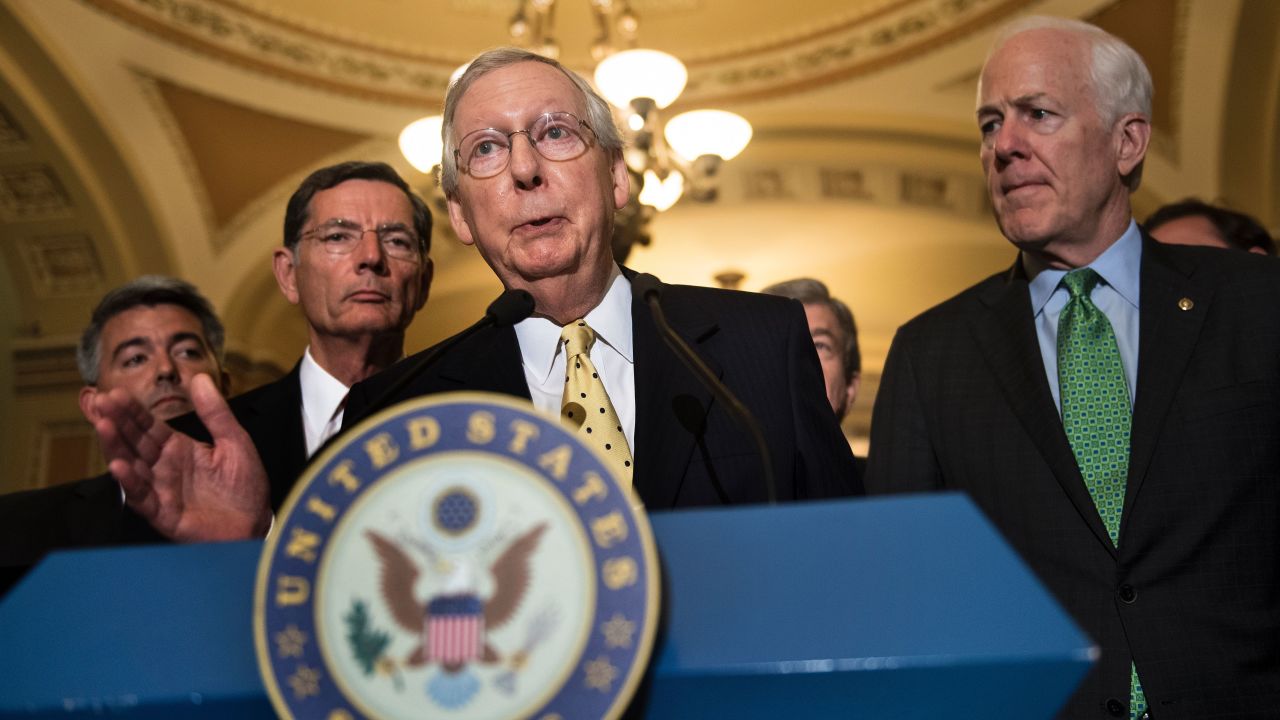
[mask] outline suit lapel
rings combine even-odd
[[[485,329],[440,358],[437,374],[440,384],[439,388],[432,387],[427,391],[474,390],[493,392],[527,399],[531,396],[523,368],[522,356],[514,327]]]
[[[672,508],[680,491],[696,441],[704,435],[712,397],[663,340],[654,321],[649,307],[641,298],[633,297],[632,311],[635,363],[636,427],[635,431],[636,459],[635,486],[646,506],[652,509]],[[698,346],[717,331],[718,325],[700,307],[684,305],[674,293],[664,293],[662,304],[668,321],[679,335],[688,342],[719,378],[722,371],[716,360]]]
[[[1129,471],[1122,520],[1121,538],[1132,507],[1143,482],[1170,405],[1184,373],[1212,299],[1212,284],[1192,282],[1193,266],[1180,267],[1144,232],[1141,270],[1139,368],[1133,420]],[[1185,298],[1191,301],[1191,308],[1184,310],[1179,303]]]
[[[987,311],[975,321],[975,336],[1008,403],[1081,517],[1102,544],[1114,555],[1115,550],[1079,471],[1051,395],[1030,310],[1031,306],[1027,280],[1018,261],[1006,277],[989,279],[979,296]]]
[[[241,422],[252,437],[271,440],[258,444],[258,451],[269,477],[272,481],[271,496],[272,507],[278,509],[283,503],[293,485],[307,464],[306,442],[302,416],[302,398],[299,361],[287,375],[252,396]]]

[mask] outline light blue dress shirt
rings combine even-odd
[[[1131,219],[1128,227],[1120,239],[1088,265],[1102,278],[1091,292],[1091,300],[1108,318],[1115,334],[1126,377],[1131,409],[1135,399],[1138,362],[1139,329],[1140,267],[1142,251],[1142,238],[1136,222]],[[1058,319],[1069,298],[1069,293],[1060,283],[1068,271],[1049,269],[1041,272],[1030,282],[1029,290],[1035,326],[1047,378],[1056,407],[1061,411],[1057,356]]]

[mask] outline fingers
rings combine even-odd
[[[123,459],[113,459],[108,466],[109,471],[119,484],[124,492],[126,503],[144,518],[150,521],[158,514],[160,505],[158,497],[152,490],[149,478],[145,472],[139,472],[146,469],[145,465],[138,466]]]
[[[219,445],[224,440],[239,442],[247,441],[247,434],[240,425],[212,379],[206,374],[201,373],[194,376],[190,382],[190,396],[197,415],[209,431],[215,445]]]
[[[100,393],[92,400],[99,419],[94,424],[102,445],[102,449],[108,460],[119,458],[129,462],[139,458],[150,464],[155,461],[172,431],[165,423],[156,423],[145,408],[120,388],[106,393]]]

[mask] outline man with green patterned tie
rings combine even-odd
[[[867,487],[870,493],[962,489],[985,511],[1101,649],[1100,660],[1061,713],[1063,717],[1246,718],[1273,716],[1280,705],[1280,356],[1280,265],[1262,257],[1156,244],[1133,220],[1129,197],[1139,183],[1151,131],[1151,78],[1140,57],[1119,39],[1083,22],[1028,17],[1001,32],[984,66],[977,93],[981,159],[999,229],[1020,251],[1015,265],[922,315],[901,328],[889,353],[873,417]]]

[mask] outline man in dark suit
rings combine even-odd
[[[429,253],[432,224],[429,209],[394,169],[384,163],[349,161],[316,170],[304,179],[286,204],[283,245],[274,252],[273,270],[282,294],[301,309],[307,324],[309,344],[300,360],[285,377],[229,400],[230,408],[255,445],[269,479],[272,511],[278,511],[311,455],[341,427],[347,392],[352,385],[386,368],[402,357],[405,330],[426,300],[433,271]],[[174,425],[202,441],[211,439],[193,414]]]
[[[983,69],[978,92],[981,157],[998,225],[1021,252],[1014,266],[916,318],[900,330],[891,347],[875,408],[867,485],[871,492],[963,490],[982,508],[1101,649],[1101,659],[1063,710],[1063,717],[1273,718],[1280,703],[1280,400],[1280,267],[1265,257],[1156,244],[1132,220],[1128,195],[1137,187],[1150,133],[1151,78],[1138,55],[1117,39],[1087,24],[1034,17],[1002,32]]]
[[[108,292],[96,307],[77,347],[77,362],[84,384],[80,394],[80,408],[91,424],[100,420],[93,399],[114,389],[129,395],[158,420],[168,420],[192,410],[190,382],[200,372],[216,379],[221,392],[227,387],[227,375],[222,369],[225,332],[209,302],[192,285],[169,277],[145,276]],[[158,541],[162,536],[126,504],[121,488],[108,473],[87,480],[0,496],[0,575],[16,575],[54,549]]]
[[[346,162],[311,173],[289,200],[284,225],[284,246],[276,251],[272,265],[281,291],[291,303],[301,305],[308,327],[309,344],[301,361],[287,377],[227,402],[208,392],[194,398],[197,415],[176,420],[177,434],[166,424],[154,422],[137,402],[123,393],[98,394],[92,403],[101,420],[95,425],[113,473],[130,496],[130,504],[168,539],[195,541],[263,537],[310,455],[341,426],[348,387],[393,363],[403,352],[404,330],[425,302],[433,269],[428,254],[431,226],[429,210],[392,168],[382,163]],[[239,487],[247,498],[263,495],[268,501],[226,504],[203,488]]]
[[[857,397],[861,380],[861,355],[853,313],[845,302],[831,295],[825,283],[812,278],[802,277],[773,284],[762,289],[762,293],[795,299],[801,302],[806,316],[809,332],[818,354],[822,369],[827,398],[839,421],[844,421]],[[854,457],[860,473],[865,471],[865,458]]]
[[[500,49],[480,55],[447,93],[444,115],[443,185],[453,226],[462,242],[475,246],[507,289],[525,289],[536,299],[535,315],[511,328],[486,330],[454,348],[394,399],[447,390],[489,390],[531,399],[537,408],[575,425],[584,441],[597,444],[649,508],[758,502],[765,498],[760,460],[750,440],[661,340],[645,300],[631,293],[632,272],[619,269],[610,252],[614,212],[628,202],[629,178],[608,106],[586,83],[554,61],[518,49]],[[710,363],[759,420],[770,447],[780,499],[833,497],[860,490],[849,448],[823,398],[820,369],[799,306],[775,298],[690,287],[660,286],[662,306],[677,330]],[[347,423],[359,417],[411,363],[407,362],[351,390]]]

